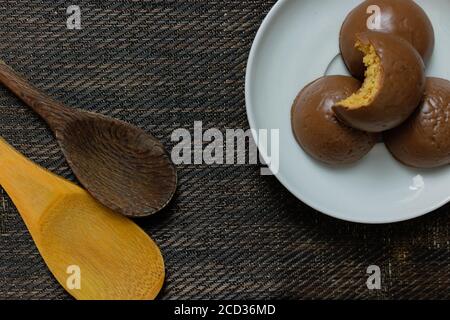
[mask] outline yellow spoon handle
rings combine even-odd
[[[36,225],[40,216],[57,198],[61,187],[61,183],[56,183],[60,178],[35,164],[18,152],[0,137],[0,184],[5,190],[13,201],[23,218],[29,228]]]

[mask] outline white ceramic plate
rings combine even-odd
[[[290,124],[290,111],[292,103],[299,90],[312,81],[326,74],[348,74],[339,55],[338,35],[341,25],[347,13],[361,1],[355,0],[279,0],[264,21],[255,39],[248,62],[246,80],[246,103],[248,118],[252,129],[280,129],[280,169],[276,175],[280,182],[300,200],[317,210],[339,219],[363,223],[387,223],[403,221],[423,215],[437,209],[450,201],[450,167],[433,170],[420,170],[408,168],[395,161],[382,144],[377,145],[364,160],[350,167],[342,168],[333,168],[322,165],[305,154],[295,141]],[[450,64],[448,60],[450,49],[450,0],[422,0],[418,2],[428,14],[434,25],[436,37],[436,47],[432,61],[427,71],[428,75],[450,79]],[[263,154],[267,152],[264,145],[258,145]]]

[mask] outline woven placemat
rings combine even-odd
[[[158,215],[138,222],[161,246],[167,264],[167,280],[160,299],[311,299],[326,298],[413,299],[450,298],[450,224],[449,205],[423,218],[395,225],[369,226],[341,222],[322,215],[298,201],[272,177],[262,177],[258,166],[231,166],[179,165],[179,191],[168,209]],[[251,44],[260,23],[276,0],[227,0],[76,1],[82,12],[82,30],[68,30],[66,9],[73,1],[11,1],[0,1],[0,57],[37,86],[68,105],[109,115],[132,123],[154,134],[171,150],[171,133],[178,128],[193,130],[194,121],[202,121],[204,129],[249,128],[245,112],[244,83],[246,63]],[[70,299],[69,295],[59,286],[44,264],[13,204],[4,191],[0,189],[0,299]],[[52,135],[43,122],[5,89],[0,86],[0,135],[37,163],[69,179],[74,179]],[[382,290],[369,290],[366,285],[368,265],[378,265],[382,272]]]

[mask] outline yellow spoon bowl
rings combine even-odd
[[[60,284],[76,299],[89,300],[150,300],[156,298],[163,285],[165,274],[163,257],[158,247],[152,239],[131,220],[105,207],[94,199],[84,190],[69,181],[55,175],[31,162],[0,138],[0,184],[10,196],[24,220],[37,247],[48,267]]]

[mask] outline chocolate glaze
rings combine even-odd
[[[432,168],[450,164],[450,81],[436,78],[428,78],[423,102],[418,110],[403,125],[384,134],[385,142],[387,147],[396,159],[406,165],[421,168]]]
[[[319,161],[332,165],[340,165],[353,163],[364,157],[373,147],[377,141],[376,135],[353,129],[339,122],[331,109],[336,102],[346,97],[356,91],[361,85],[359,81],[351,77],[341,76],[331,76],[321,78],[307,85],[298,95],[293,105],[291,115],[293,131],[298,142],[304,151]]]
[[[381,60],[382,73],[381,86],[373,101],[369,105],[356,109],[350,109],[345,107],[337,106],[333,108],[338,118],[354,128],[370,132],[382,132],[393,128],[399,125],[407,119],[414,111],[420,103],[424,91],[425,83],[425,68],[422,59],[414,48],[406,41],[399,37],[383,33],[369,31],[356,36],[364,44],[372,44]]]
[[[408,41],[413,45],[422,57],[426,65],[433,54],[435,42],[434,32],[432,24],[428,17],[421,7],[411,0],[369,0],[364,2],[351,11],[343,24],[340,34],[340,47],[343,58],[351,74],[357,78],[362,79],[364,75],[364,66],[362,62],[362,54],[354,46],[357,34],[363,32],[368,31],[367,22],[372,13],[367,13],[367,10],[370,5],[376,5],[380,7],[381,11],[381,29],[375,31],[390,33],[399,36]]]

